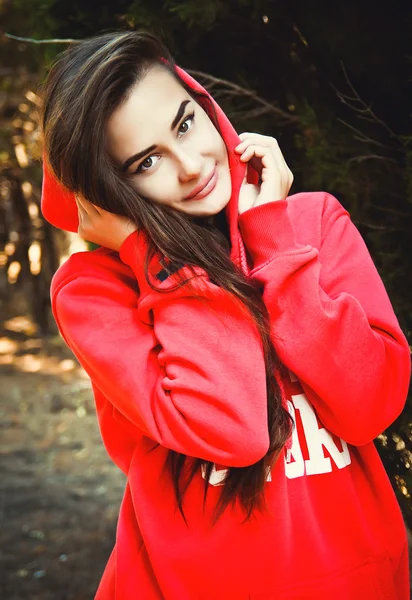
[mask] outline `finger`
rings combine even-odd
[[[85,213],[83,214],[88,214],[86,203],[85,199],[80,197],[79,195],[75,195],[75,198],[79,213],[80,214]]]
[[[247,164],[257,172],[260,178],[261,182],[271,183],[275,185],[287,179],[286,178],[277,164],[271,149],[258,146],[254,147],[250,146],[241,158],[243,160],[247,162]]]
[[[82,198],[82,203],[84,207],[85,205],[86,211],[90,216],[96,215],[100,215],[100,210],[92,203],[84,198]]]
[[[103,209],[101,209],[94,204],[90,202],[89,203],[91,209],[95,214],[100,215]]]
[[[83,221],[83,212],[80,204],[78,202],[76,197],[77,210],[78,214],[79,228],[82,227]]]
[[[258,134],[245,133],[247,134],[241,134],[244,139],[235,149],[236,152],[240,154],[248,147],[252,145],[260,146],[262,147],[271,148],[276,158],[279,162],[285,169],[289,169],[279,146],[278,142],[275,138]]]
[[[235,151],[238,152],[242,149],[243,149],[252,143],[253,143],[253,139],[257,143],[257,140],[254,134],[249,132],[245,132],[240,134],[239,135],[240,143],[235,147]]]
[[[274,140],[273,148],[273,152],[276,160],[281,172],[283,173],[285,180],[289,182],[290,186],[293,184],[294,176],[286,161],[284,156],[276,140]]]
[[[272,141],[277,141],[273,138],[269,138],[266,136],[260,136],[256,134],[250,134],[239,144],[234,148],[235,152],[239,153],[252,144],[255,145],[263,146],[268,148],[272,147]]]
[[[246,153],[246,149],[254,147],[266,149],[269,151],[265,153],[268,157],[271,153],[274,158],[279,174],[284,182],[288,182],[292,185],[294,177],[292,172],[289,168],[277,142],[276,138],[270,138],[266,136],[256,136],[264,138],[268,145],[257,144],[253,144],[248,140],[244,142],[245,146],[245,150],[241,158],[242,161],[248,160],[252,160],[252,166],[255,167],[253,159],[250,158],[250,153]],[[255,156],[262,158],[260,150],[256,152],[254,152]],[[258,169],[260,173],[262,169]]]
[[[272,147],[276,160],[283,166],[285,170],[289,170],[289,168],[287,164],[283,154],[276,139],[275,138],[271,138],[272,142]]]
[[[247,132],[240,134],[239,137],[242,143],[249,141],[255,141],[253,142],[259,144],[263,145],[268,146],[274,141],[276,142],[276,139],[272,137],[260,134],[248,132]]]
[[[272,154],[273,157],[271,148],[258,145],[254,144],[250,144],[244,151],[240,157],[240,160],[244,161],[248,161],[254,156],[259,157],[257,158],[262,158],[266,155]]]
[[[244,132],[238,135],[238,137],[243,141],[250,138],[253,138],[261,140],[267,140],[272,139],[268,136],[267,136],[253,132]]]
[[[245,162],[259,174],[261,183],[260,188],[260,192],[257,201],[259,204],[269,202],[275,197],[280,199],[286,197],[293,182],[293,175],[287,164],[276,139],[272,137],[246,132],[239,136],[241,142],[235,149],[240,156],[241,162]]]
[[[244,132],[238,135],[240,136],[238,136],[242,141],[248,136],[253,134],[250,132]]]
[[[262,166],[261,179],[262,183],[267,182],[277,182],[286,180],[286,175],[285,173],[276,161],[272,153],[268,152],[260,158]]]
[[[277,173],[276,177],[280,177],[283,182],[288,182],[290,187],[293,182],[293,175],[287,164],[281,151],[278,143],[275,138],[258,134],[249,133],[241,134],[244,139],[236,148],[236,152],[242,156],[240,158],[242,162],[248,162],[260,175],[262,172],[262,166],[259,162],[259,158],[262,158],[262,151],[253,151],[254,156],[252,156],[252,149],[256,147],[267,149],[267,155],[272,154],[276,164],[275,170],[272,169],[268,162],[268,168],[271,168],[271,173],[266,173],[266,178],[273,173]],[[250,147],[251,151],[246,152]]]
[[[80,237],[84,239],[85,220],[87,216],[82,207],[80,201],[79,203],[77,198],[76,197],[76,201],[78,212],[78,227],[77,232]]]

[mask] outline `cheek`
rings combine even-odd
[[[225,145],[223,140],[219,134],[218,133],[215,141],[216,155],[218,157],[221,167],[228,170],[229,168],[229,160],[226,145]]]
[[[214,126],[213,125],[214,135],[214,142],[216,150],[216,153],[219,157],[223,165],[224,164],[228,164],[228,159],[226,146],[221,136]]]
[[[199,130],[200,140],[206,145],[209,152],[213,152],[217,156],[224,158],[226,155],[226,148],[222,138],[218,131],[213,124],[211,120],[202,109],[201,115],[199,119]]]
[[[164,168],[160,168],[157,172],[152,175],[135,182],[133,186],[136,191],[142,196],[152,201],[162,204],[167,204],[174,201],[176,193],[174,182],[176,181],[170,169],[169,170],[165,164]]]

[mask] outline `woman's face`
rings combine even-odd
[[[199,106],[179,83],[165,68],[155,65],[133,89],[129,97],[112,115],[108,123],[108,151],[130,180],[139,194],[157,203],[167,205],[193,216],[209,216],[219,213],[227,204],[231,195],[231,183],[227,152],[223,140],[204,110]]]

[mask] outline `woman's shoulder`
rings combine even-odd
[[[120,260],[118,253],[106,248],[100,247],[95,250],[78,252],[71,255],[58,269],[53,277],[51,285],[51,292],[52,296],[73,280],[86,279],[91,282],[96,281],[106,280],[124,287],[136,289],[136,281],[129,267]]]
[[[287,211],[295,233],[296,239],[303,244],[309,244],[315,247],[320,248],[325,237],[335,222],[341,218],[350,218],[348,212],[342,205],[336,197],[329,193],[324,191],[316,191],[312,192],[303,192],[292,195],[287,198]]]
[[[288,209],[291,214],[291,216],[296,218],[303,214],[306,218],[311,215],[315,217],[321,218],[322,220],[327,219],[334,214],[348,214],[348,212],[334,195],[325,191],[311,191],[309,192],[302,192],[291,195],[287,198],[288,204]]]

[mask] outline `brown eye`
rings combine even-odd
[[[161,158],[157,155],[151,155],[147,157],[140,163],[140,164],[135,172],[135,174],[141,173],[149,170],[154,166],[155,166],[160,159]]]
[[[178,130],[179,135],[180,134],[184,134],[186,133],[192,128],[194,120],[194,113],[190,114],[190,116],[189,114],[181,124]]]
[[[148,157],[142,162],[142,166],[145,168],[150,168],[152,166],[153,162],[152,157]]]

